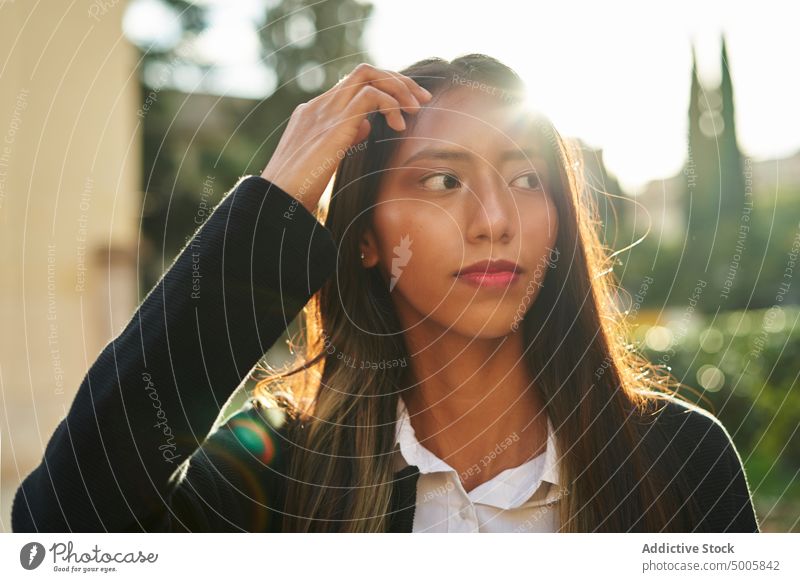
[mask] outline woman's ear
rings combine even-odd
[[[377,241],[371,226],[362,233],[360,244],[361,257],[359,257],[362,265],[365,268],[371,268],[378,264],[379,260],[379,257]]]

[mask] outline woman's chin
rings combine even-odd
[[[450,326],[450,331],[458,333],[463,336],[473,338],[477,340],[484,339],[495,339],[504,337],[519,331],[521,324],[521,320],[513,316],[501,315],[497,313],[493,314],[489,313],[481,317],[479,314],[465,314]]]

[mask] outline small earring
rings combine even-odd
[[[362,261],[365,259],[365,253],[363,252],[362,251],[360,257]]]

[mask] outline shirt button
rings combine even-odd
[[[471,519],[471,513],[469,507],[465,507],[459,511],[459,515],[462,519],[467,520]]]

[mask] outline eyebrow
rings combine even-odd
[[[403,165],[407,166],[422,159],[451,160],[457,160],[466,161],[474,159],[476,156],[469,152],[432,148],[425,148],[409,157]],[[503,152],[500,157],[501,162],[522,160],[523,161],[541,157],[537,152],[531,149],[515,149]]]

